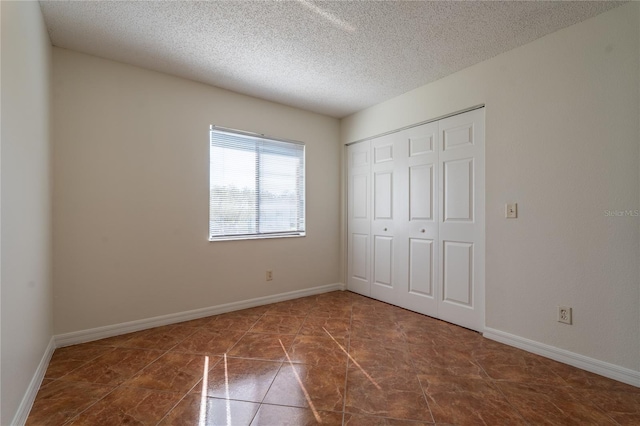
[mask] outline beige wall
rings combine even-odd
[[[53,55],[54,225],[54,305],[56,334],[71,332],[339,282],[339,124],[338,120],[162,74],[54,47]],[[307,142],[307,236],[303,238],[218,242],[208,242],[209,152],[208,131],[211,124]],[[274,281],[266,283],[265,270],[273,269]]]
[[[630,3],[360,112],[341,120],[341,140],[347,143],[480,104],[486,104],[486,321],[487,327],[635,370],[640,370],[640,280],[638,266],[640,239],[638,217],[606,217],[605,210],[640,210],[639,198],[640,92],[639,46],[640,4]],[[556,308],[560,304],[574,307],[574,323],[571,327],[556,322]],[[505,202],[519,203],[519,219],[504,220]]]
[[[2,62],[1,69],[1,190],[1,264],[0,268],[1,298],[1,408],[0,425],[10,424],[52,337],[51,261],[50,145],[49,138],[49,85],[51,46],[37,2],[10,2],[0,1]]]

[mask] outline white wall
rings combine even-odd
[[[53,54],[54,226],[54,321],[56,334],[71,332],[339,282],[339,215],[340,167],[339,120],[230,92],[210,86],[54,47]],[[307,237],[246,241],[208,242],[209,125],[213,124],[307,142]],[[273,269],[274,281],[266,283],[265,270]]]
[[[11,2],[1,1],[0,5],[2,62],[1,67],[1,189],[1,264],[0,268],[1,296],[1,406],[0,425],[10,424],[52,337],[51,259],[51,232],[49,110],[50,68],[51,47],[37,2]]]
[[[639,50],[640,4],[630,3],[558,32],[343,119],[341,125],[341,142],[347,143],[480,104],[486,104],[486,326],[640,372],[640,279],[638,267],[640,238],[638,217],[605,217],[605,210],[634,210],[640,208]],[[574,323],[571,327],[556,322],[556,308],[560,304],[574,307]],[[505,202],[519,202],[519,219],[504,220]]]

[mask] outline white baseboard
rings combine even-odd
[[[267,296],[187,311],[117,324],[62,334],[54,336],[56,347],[62,347],[101,339],[151,328],[195,319],[263,305],[339,290],[345,290],[346,286],[340,282],[326,285]]]
[[[487,338],[493,340],[566,364],[625,383],[638,387],[640,387],[640,371],[636,371],[578,354],[562,349],[534,341],[501,331],[489,328],[485,328],[483,335]]]
[[[11,423],[14,426],[21,426],[25,424],[38,392],[45,375],[48,366],[52,356],[56,348],[55,338],[51,337],[50,341],[29,385],[24,395],[16,413]]]

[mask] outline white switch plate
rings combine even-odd
[[[505,217],[508,218],[517,218],[517,203],[507,203],[505,206]]]

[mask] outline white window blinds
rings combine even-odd
[[[305,147],[303,143],[271,139],[263,136],[211,126],[210,135],[210,240],[227,239],[260,238],[284,236],[305,236]]]

